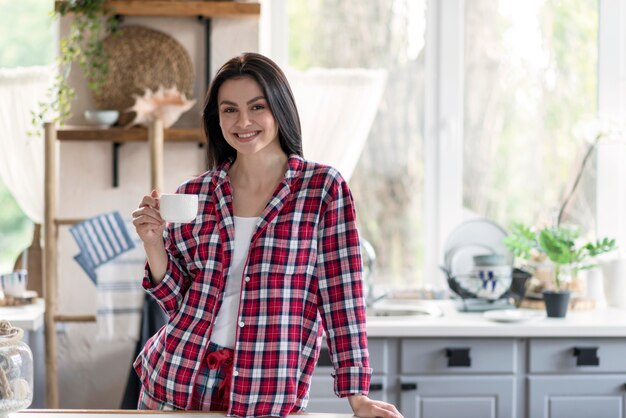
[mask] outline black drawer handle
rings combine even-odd
[[[401,390],[404,391],[408,391],[417,390],[417,383],[402,383],[401,386]]]
[[[577,358],[576,362],[577,366],[599,366],[600,359],[597,355],[598,347],[574,347],[573,354]]]
[[[382,391],[383,389],[383,384],[381,383],[371,383],[370,386],[370,391]]]
[[[469,355],[470,349],[468,348],[446,348],[446,356],[448,359],[448,367],[471,367],[471,360]]]

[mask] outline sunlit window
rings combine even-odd
[[[384,92],[368,137],[363,148],[353,152],[360,152],[360,157],[349,181],[356,203],[361,236],[370,241],[376,252],[376,281],[387,287],[416,287],[422,282],[423,236],[423,134],[426,8],[425,1],[407,0],[387,0],[371,1],[349,0],[288,1],[289,15],[289,66],[302,70],[316,67],[345,68],[385,69],[387,76]],[[350,107],[342,112],[350,112]]]
[[[585,148],[585,143],[572,132],[581,121],[595,115],[597,110],[598,24],[598,0],[572,0],[568,1],[536,0],[522,2],[503,0],[473,0],[465,2],[464,72],[464,206],[474,214],[491,218],[507,228],[514,220],[531,224],[554,223],[565,192],[571,185],[578,161]],[[594,213],[594,179],[586,176],[569,217],[587,220],[582,224],[593,231],[590,221]]]
[[[56,39],[56,35],[52,20],[49,14],[55,2],[38,0],[0,0],[0,69],[49,64],[53,62]],[[11,271],[16,258],[23,249],[28,246],[32,238],[32,223],[22,211],[0,177],[0,273]]]

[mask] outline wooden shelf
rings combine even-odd
[[[88,126],[65,126],[57,129],[57,139],[64,141],[102,141],[123,143],[124,142],[140,142],[148,140],[148,132],[147,128],[136,127],[130,128],[115,127],[109,128],[96,128]],[[164,140],[170,142],[192,142],[205,143],[204,135],[200,129],[191,129],[172,128],[164,130]]]
[[[108,0],[105,4],[106,9],[113,10],[113,14],[128,16],[192,16],[215,17],[258,17],[260,14],[260,3],[244,3],[232,1],[212,1],[190,0],[186,1],[132,0]],[[56,1],[57,8],[62,1]]]

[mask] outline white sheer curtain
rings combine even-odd
[[[23,68],[0,69],[0,177],[26,215],[35,223],[42,223],[44,215],[44,201],[43,183],[44,161],[44,144],[41,136],[28,137],[28,132],[32,130],[31,110],[36,110],[38,102],[45,99],[47,89],[56,71],[54,66],[39,66]]]
[[[330,165],[337,169],[346,180],[350,179],[358,160],[377,112],[386,82],[386,70],[353,69],[313,69],[302,72],[290,69],[286,72],[296,100],[301,120],[304,154],[307,159]]]

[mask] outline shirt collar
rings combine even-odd
[[[291,154],[288,158],[288,167],[284,178],[290,183],[291,183],[300,176],[304,166],[304,159],[300,156],[296,154]],[[213,177],[213,182],[216,186],[223,182],[228,176],[228,172],[234,161],[234,157],[230,157],[216,168],[216,173]]]

